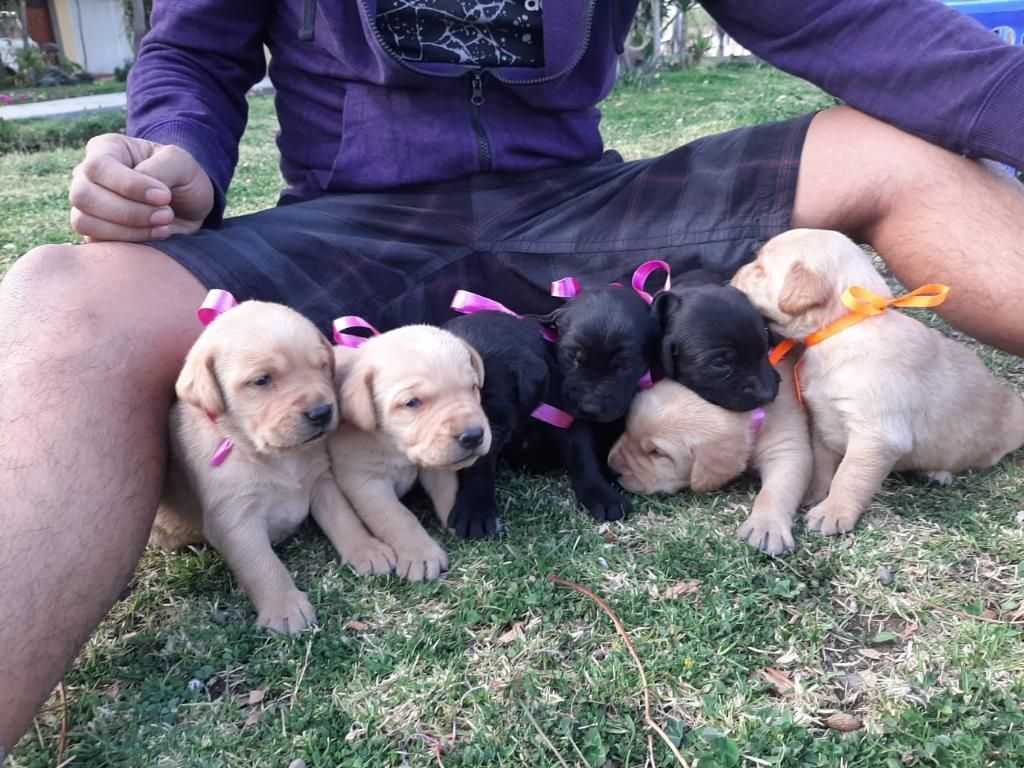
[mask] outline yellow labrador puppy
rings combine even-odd
[[[949,483],[954,472],[991,466],[1024,443],[1024,400],[996,380],[971,350],[893,308],[851,326],[806,349],[799,370],[804,399],[811,417],[816,462],[810,497],[820,502],[808,512],[808,527],[828,535],[850,532],[889,472],[893,470],[921,470],[937,482]],[[840,298],[845,290],[857,285],[885,298],[893,294],[859,246],[835,231],[792,230],[774,238],[761,249],[755,261],[741,268],[732,281],[781,334],[791,339],[804,339],[849,313]]]
[[[763,486],[756,496],[750,516],[739,528],[737,537],[771,555],[783,555],[793,550],[792,521],[811,480],[812,460],[809,431],[805,413],[796,398],[791,362],[780,363],[781,382],[777,399],[763,409],[763,414],[728,411],[710,403],[682,385],[667,379],[637,394],[631,405],[625,431],[610,451],[608,463],[625,489],[642,494],[675,493],[687,487],[698,493],[716,490],[749,469],[759,472]]]
[[[444,525],[454,504],[457,487],[456,471],[470,465],[490,450],[491,432],[479,398],[484,379],[483,363],[477,352],[459,337],[433,326],[411,325],[373,337],[356,350],[337,346],[335,353],[340,375],[343,422],[328,443],[338,485],[369,529],[396,551],[396,574],[414,581],[438,578],[447,568],[447,555],[400,499],[419,480]]]
[[[242,303],[213,320],[189,351],[176,385],[178,399],[170,413],[170,462],[161,503],[150,539],[151,544],[172,549],[206,540],[223,555],[257,610],[257,623],[280,632],[296,632],[315,620],[315,613],[305,593],[297,589],[287,569],[272,549],[272,544],[292,534],[310,512],[333,543],[342,559],[361,574],[389,573],[396,558],[391,548],[368,533],[338,489],[330,470],[325,438],[338,423],[331,345],[306,318],[282,305],[251,301]]]

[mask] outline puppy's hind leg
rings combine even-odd
[[[879,435],[851,432],[845,454],[832,481],[827,497],[807,513],[807,529],[819,531],[825,535],[835,535],[852,531],[862,513],[870,503],[874,495],[905,450]]]
[[[371,535],[362,523],[338,487],[332,473],[326,472],[318,481],[314,488],[311,506],[311,515],[334,546],[340,562],[349,566],[360,576],[385,575],[393,572],[396,562],[396,555],[389,545]]]

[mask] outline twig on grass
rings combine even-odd
[[[675,745],[665,732],[654,720],[651,713],[649,686],[645,670],[641,660],[621,621],[615,613],[603,599],[587,588],[577,583],[564,579],[553,574],[549,574],[548,579],[552,582],[575,590],[585,595],[595,602],[611,619],[618,633],[623,640],[637,667],[641,679],[644,702],[645,721],[650,728],[655,731],[666,744],[680,765],[684,768],[691,768],[682,756]],[[653,754],[653,746],[649,741],[649,746]]]
[[[60,765],[64,764],[64,756],[67,744],[67,735],[69,724],[69,714],[66,688],[63,678],[58,685],[58,690],[61,703],[61,728],[55,764]]]
[[[290,699],[290,708],[294,708],[298,694],[308,666],[311,647],[313,640],[311,639],[307,642],[307,646],[304,661],[298,676],[292,693]]]
[[[538,734],[544,743],[553,753],[563,768],[569,768],[568,764],[560,752],[550,740],[535,719],[528,709],[523,709],[524,713],[533,725]],[[585,761],[585,765],[589,768],[591,767]]]
[[[1024,626],[1024,619],[1005,620],[970,614],[963,611],[946,607],[908,592],[898,593],[934,610],[944,613],[962,618],[974,620],[981,622],[999,625],[1010,626]]]

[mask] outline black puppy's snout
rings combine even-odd
[[[482,444],[484,435],[484,428],[479,426],[469,428],[460,434],[456,438],[460,445],[468,450],[474,449],[478,447]]]
[[[332,416],[333,408],[332,404],[321,404],[313,408],[305,413],[307,420],[316,427],[323,428],[330,422]]]
[[[778,388],[779,382],[777,377],[773,377],[768,381],[756,380],[752,382],[750,386],[746,388],[747,394],[761,404],[770,403],[775,399],[778,393]]]

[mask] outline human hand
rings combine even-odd
[[[108,240],[133,242],[164,239],[175,233],[190,234],[198,230],[214,206],[214,190],[210,179],[194,158],[185,150],[174,145],[163,145],[114,133],[94,137],[87,143],[85,159],[74,169],[69,194],[71,206],[70,220],[73,228],[90,241]]]

